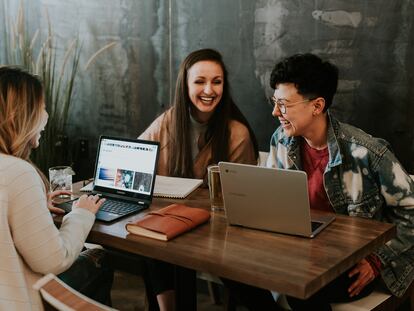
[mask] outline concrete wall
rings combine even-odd
[[[413,141],[414,93],[413,88],[414,54],[414,3],[409,0],[313,0],[157,0],[68,0],[64,1],[42,0],[25,0],[25,8],[30,29],[40,28],[45,36],[47,25],[43,12],[47,9],[55,32],[62,43],[77,35],[83,40],[82,64],[99,48],[112,41],[117,41],[118,45],[100,56],[88,71],[82,72],[77,82],[74,106],[71,112],[69,128],[72,141],[80,137],[88,137],[93,147],[99,134],[111,134],[135,138],[169,104],[179,63],[190,51],[205,47],[214,47],[222,52],[230,73],[230,81],[234,98],[251,123],[257,135],[261,149],[266,150],[270,135],[277,126],[265,98],[272,92],[268,86],[268,78],[273,65],[283,57],[300,52],[314,52],[338,65],[340,72],[339,90],[331,111],[341,120],[353,124],[376,136],[382,137],[390,141],[398,157],[410,172],[414,172],[414,146]],[[10,12],[4,12],[4,6],[0,6],[0,17],[14,13],[19,2],[12,0],[2,0]]]

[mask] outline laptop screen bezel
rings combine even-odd
[[[93,191],[94,192],[102,193],[107,195],[117,197],[122,196],[123,199],[130,199],[136,201],[143,201],[149,203],[152,201],[155,184],[156,175],[158,167],[158,163],[160,150],[160,146],[159,142],[146,140],[125,138],[112,136],[100,135],[98,146],[95,163],[94,178],[96,178],[98,166],[99,161],[100,149],[102,145],[102,140],[106,139],[118,141],[123,142],[128,142],[139,143],[156,146],[157,148],[151,188],[150,194],[137,193],[135,192],[122,189],[116,189],[100,186],[94,184]]]

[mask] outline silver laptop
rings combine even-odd
[[[311,219],[307,183],[307,174],[301,171],[278,169],[224,162],[219,163],[225,210],[228,222],[233,225],[238,225],[246,227],[313,238],[335,219],[334,215],[322,215],[317,219]]]
[[[93,194],[98,194],[107,199],[96,215],[96,219],[107,222],[113,221],[125,216],[142,211],[144,209],[148,208],[152,200],[159,153],[159,142],[114,137],[106,136],[100,136],[95,167]],[[70,201],[58,205],[58,207],[63,208],[66,212],[70,212],[72,208],[72,202]]]

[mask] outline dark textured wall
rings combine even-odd
[[[25,5],[31,31],[40,27],[44,37],[47,27],[43,12],[47,7],[55,33],[63,44],[78,34],[83,41],[82,62],[105,44],[116,40],[118,45],[100,56],[91,68],[81,74],[77,82],[76,94],[69,125],[71,140],[75,142],[78,137],[89,137],[92,148],[99,134],[110,134],[135,137],[169,104],[179,63],[190,51],[205,47],[214,47],[222,52],[230,73],[230,81],[233,95],[255,130],[262,150],[266,150],[270,136],[277,125],[265,100],[271,92],[267,81],[273,65],[283,57],[300,52],[313,52],[335,63],[340,69],[339,88],[332,111],[340,120],[360,127],[373,135],[387,139],[392,145],[398,157],[410,172],[414,172],[414,124],[413,58],[414,48],[414,4],[412,0],[329,0],[256,0],[157,0],[70,0],[64,1],[32,0]],[[12,0],[2,0],[11,12],[1,12],[0,17],[14,13],[18,3]]]

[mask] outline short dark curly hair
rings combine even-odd
[[[276,64],[271,73],[270,80],[270,87],[274,89],[281,83],[293,83],[297,89],[298,93],[307,98],[321,97],[325,99],[325,111],[330,107],[337,89],[338,81],[338,68],[334,65],[327,61],[324,61],[316,55],[309,53],[304,54],[298,54],[288,57]]]

